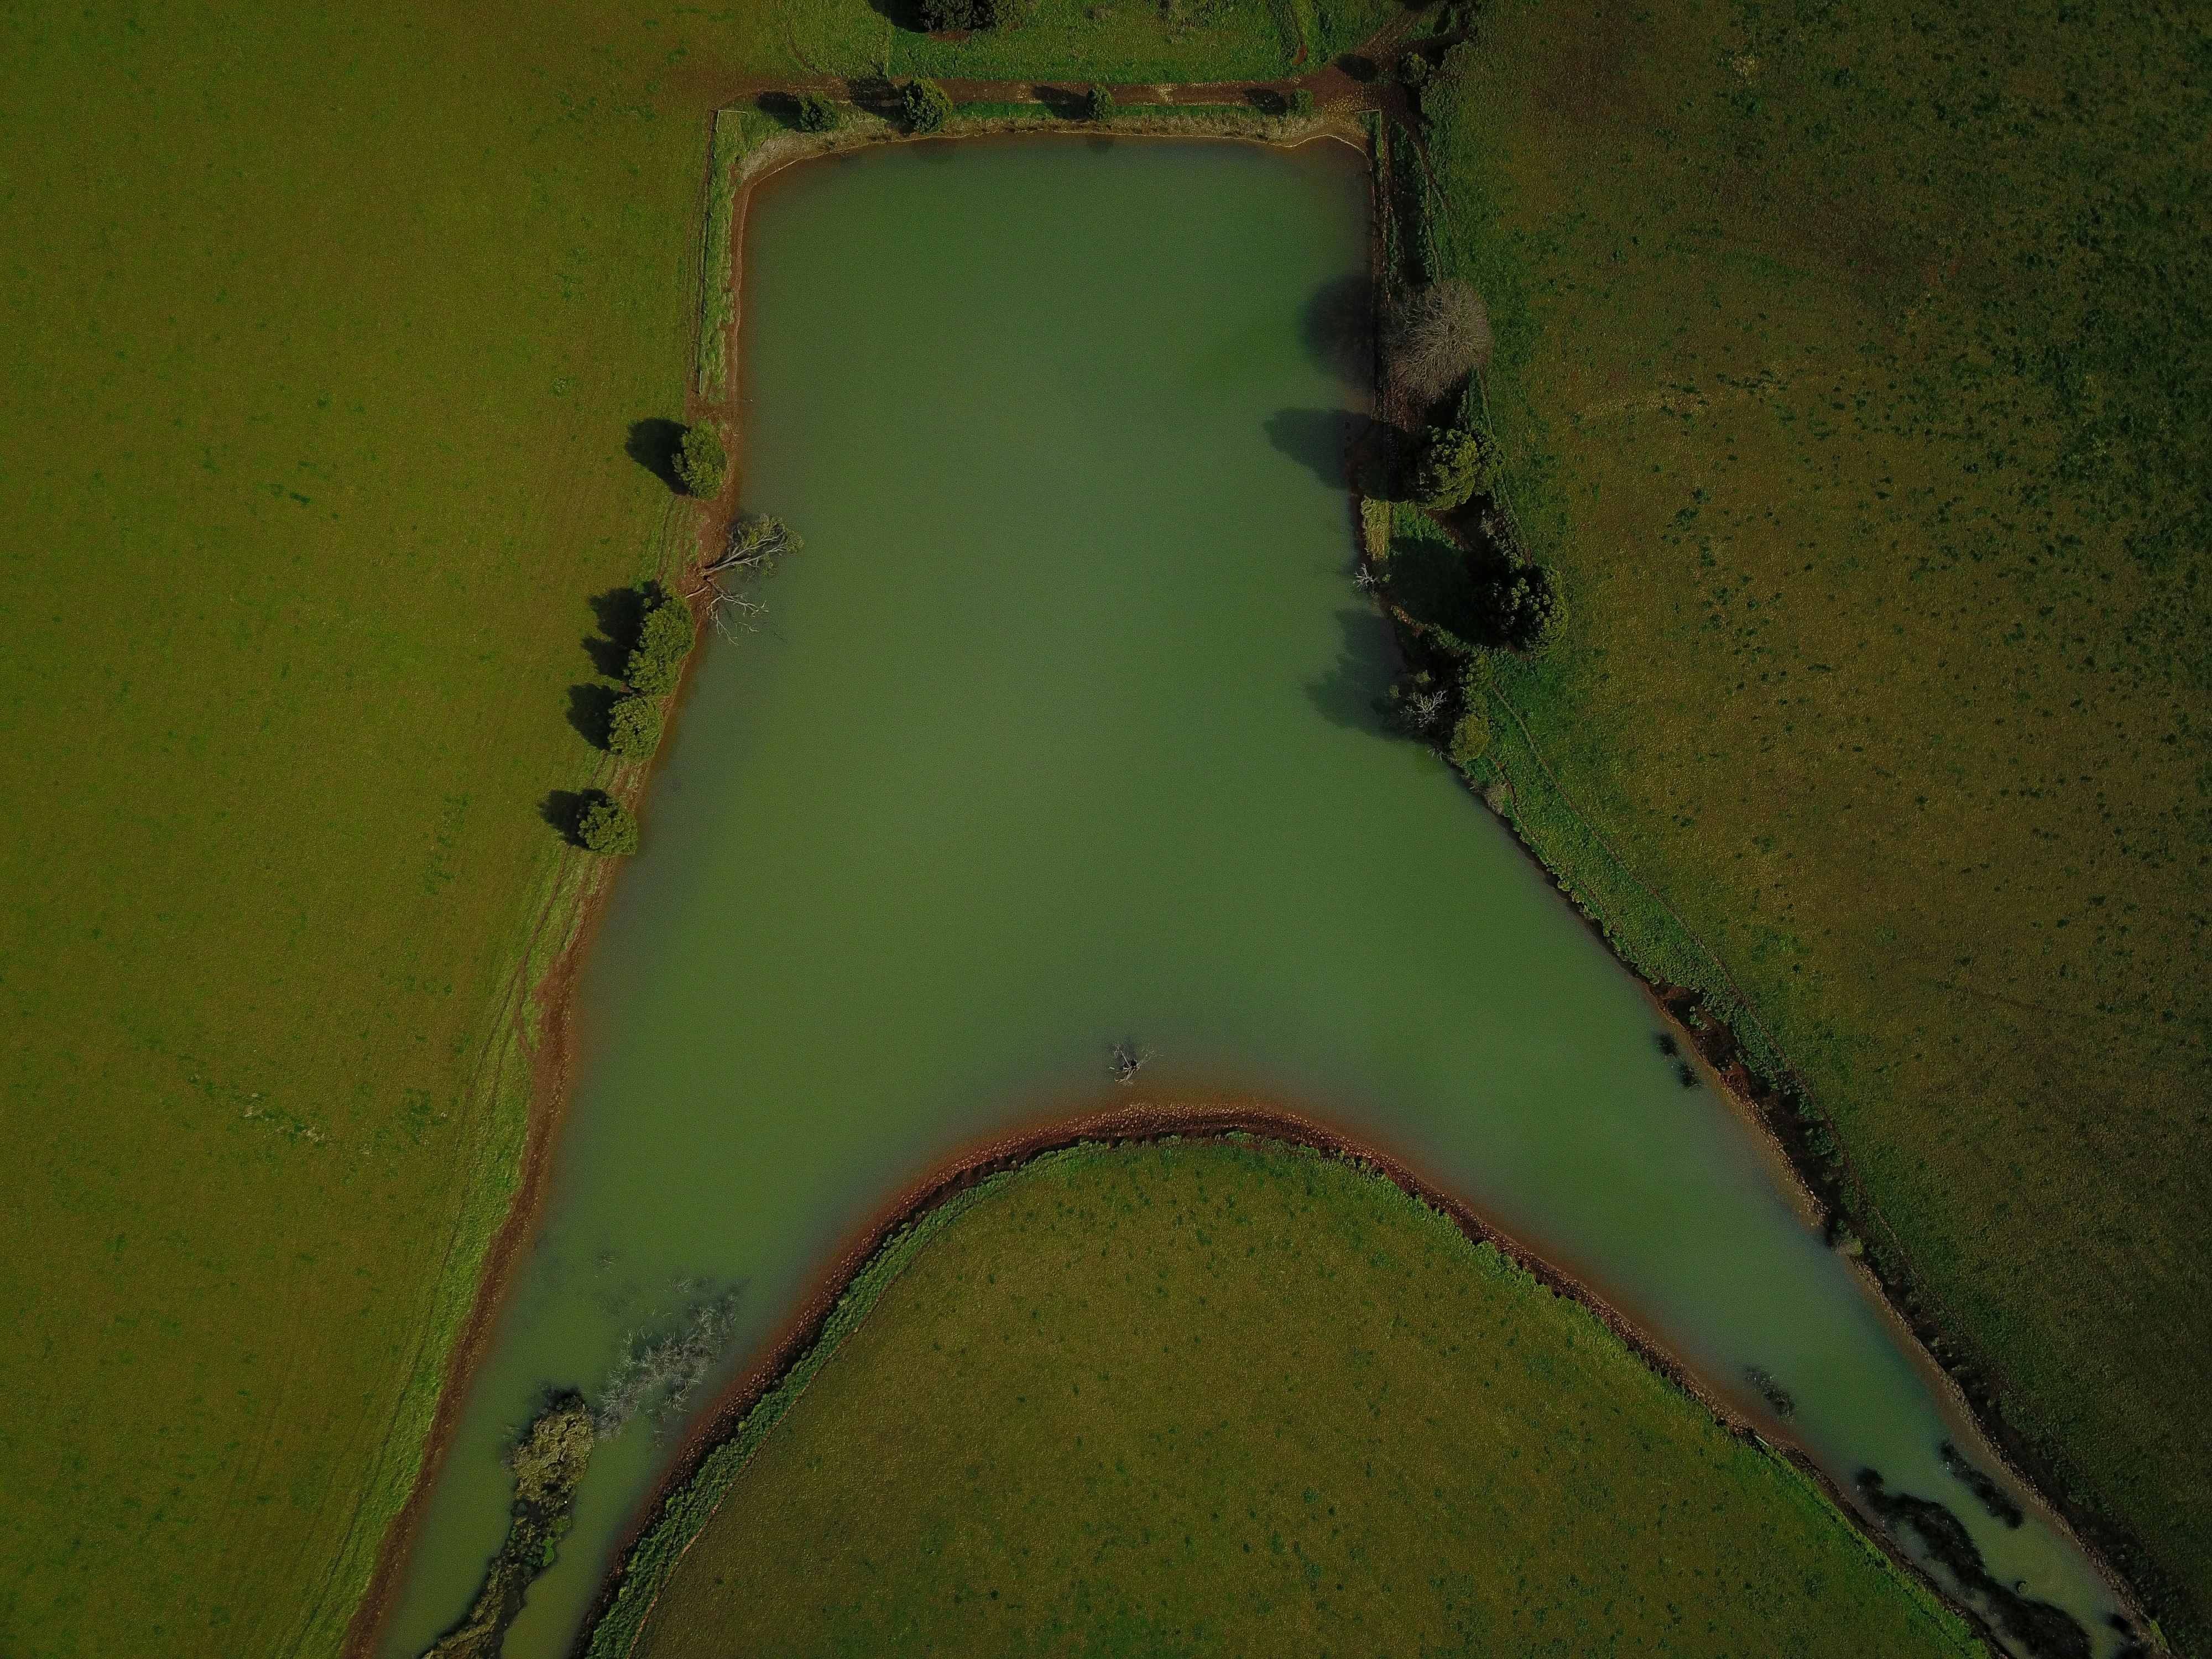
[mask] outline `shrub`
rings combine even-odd
[[[1441,509],[1461,506],[1483,484],[1486,468],[1485,447],[1478,435],[1458,428],[1428,428],[1417,441],[1412,456],[1407,489],[1408,497],[1425,507]]]
[[[1310,118],[1314,114],[1316,106],[1314,96],[1310,89],[1299,87],[1292,91],[1288,100],[1287,112],[1291,118],[1300,119]]]
[[[1494,341],[1485,302],[1466,283],[1447,280],[1418,289],[1393,308],[1388,343],[1391,373],[1410,394],[1425,403],[1435,400],[1487,366]]]
[[[923,32],[938,33],[996,27],[1006,20],[1007,0],[921,0],[919,13]]]
[[[797,125],[799,130],[810,133],[823,134],[836,131],[841,124],[842,117],[836,102],[820,92],[808,92],[801,96],[799,101]]]
[[[577,825],[578,838],[589,851],[603,856],[621,856],[635,854],[639,845],[639,827],[634,814],[625,805],[602,793],[595,792],[580,815]]]
[[[673,470],[689,494],[699,499],[711,499],[720,494],[727,477],[728,460],[726,451],[718,434],[710,426],[701,424],[686,428],[672,461]]]
[[[1109,89],[1103,84],[1093,83],[1085,100],[1085,118],[1091,122],[1103,123],[1111,120],[1117,111],[1115,101]]]
[[[1480,702],[1470,700],[1453,728],[1449,746],[1449,758],[1462,768],[1469,767],[1488,751],[1492,740],[1492,727],[1486,709]]]
[[[623,678],[634,690],[653,697],[674,690],[696,631],[689,605],[675,597],[663,593],[647,612],[639,641],[626,661]]]
[[[663,732],[663,716],[658,703],[650,696],[633,695],[618,699],[611,709],[608,746],[613,753],[626,759],[642,760],[650,758],[656,750]]]
[[[1428,61],[1419,51],[1408,51],[1401,61],[1399,67],[1399,80],[1407,88],[1418,88],[1426,80],[1430,68]]]
[[[1513,567],[1493,581],[1484,596],[1485,617],[1492,636],[1514,650],[1531,653],[1541,649],[1564,617],[1564,604],[1550,573],[1545,567],[1532,564]]]
[[[908,131],[918,135],[939,132],[955,111],[951,98],[936,82],[919,77],[909,82],[902,91],[902,109]]]

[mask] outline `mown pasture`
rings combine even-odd
[[[2058,1454],[2085,1495],[2148,1546],[2169,1637],[2203,1639],[2180,1597],[2212,1606],[2212,1437],[2193,1401],[2212,1363],[2212,1238],[2201,1195],[2209,1171],[2206,873],[2212,862],[2212,666],[2203,583],[2212,509],[2206,37],[2175,7],[1624,6],[1509,0],[1426,97],[1441,264],[1490,296],[1499,339],[1488,393],[1526,541],[1566,572],[1572,620],[1548,658],[1500,677],[1535,746],[1504,718],[1497,759],[1510,811],[1627,949],[1659,974],[1731,998],[1711,957],[1622,872],[1625,866],[1712,948],[1839,1128],[1869,1194],[1964,1339],[1996,1362],[2012,1421]],[[1881,1220],[1854,1223],[1886,1251]]]
[[[1882,1558],[1790,1465],[1717,1425],[1704,1407],[1649,1369],[1595,1317],[1369,1170],[1277,1143],[1080,1146],[1004,1175],[913,1250],[834,1352],[757,1408],[751,1454],[664,1583],[632,1652],[660,1659],[731,1654],[1335,1651],[1894,1655],[1977,1652],[1980,1644],[1923,1587]],[[624,1652],[628,1618],[604,1626],[592,1651]],[[665,1559],[684,1539],[647,1541]]]

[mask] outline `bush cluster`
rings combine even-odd
[[[623,677],[633,691],[653,698],[674,691],[695,638],[696,626],[689,605],[675,595],[659,592],[647,612],[638,643],[628,655]]]
[[[936,82],[918,76],[906,84],[902,94],[902,110],[908,131],[917,134],[932,134],[942,130],[955,111],[951,99]]]
[[[661,709],[654,698],[633,693],[617,701],[610,712],[608,745],[611,751],[622,758],[640,761],[649,759],[655,751],[662,734],[664,721]]]
[[[1097,123],[1110,122],[1116,112],[1116,102],[1109,89],[1103,84],[1093,83],[1085,99],[1085,114],[1087,120]]]
[[[826,95],[818,92],[807,92],[799,97],[796,120],[799,130],[808,133],[823,134],[836,131],[841,124],[842,118],[836,104]]]
[[[1409,462],[1405,493],[1425,507],[1441,510],[1460,507],[1487,484],[1487,448],[1480,435],[1455,427],[1430,427],[1416,440]]]
[[[639,845],[639,826],[635,817],[626,805],[602,792],[592,792],[575,825],[578,838],[587,850],[603,856],[622,856],[635,854]]]
[[[1011,21],[1012,0],[919,0],[919,18],[924,32],[935,33],[993,28]]]
[[[1482,597],[1486,622],[1493,638],[1516,652],[1531,654],[1543,647],[1562,618],[1564,611],[1561,598],[1546,566],[1518,563],[1500,573],[1485,588]]]
[[[704,501],[720,495],[728,474],[728,456],[720,435],[708,425],[700,424],[686,428],[672,460],[672,468],[689,495]]]

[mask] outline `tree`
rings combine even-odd
[[[1425,507],[1443,510],[1463,504],[1484,483],[1486,457],[1482,441],[1476,434],[1460,428],[1431,427],[1415,442],[1406,488],[1408,497]]]
[[[1292,118],[1300,119],[1310,118],[1315,112],[1315,99],[1310,89],[1302,87],[1292,90],[1288,100],[1288,113]]]
[[[1111,120],[1116,112],[1116,103],[1109,89],[1105,85],[1095,83],[1090,88],[1085,100],[1085,118],[1095,123],[1104,123]]]
[[[1449,747],[1449,759],[1462,768],[1469,767],[1486,752],[1492,741],[1492,729],[1486,709],[1481,702],[1471,697],[1453,729]]]
[[[639,846],[639,826],[634,815],[625,805],[600,792],[594,792],[578,819],[577,830],[579,839],[588,850],[603,856],[622,856],[635,854]]]
[[[1393,308],[1388,342],[1391,371],[1400,384],[1413,398],[1431,404],[1487,367],[1494,341],[1486,305],[1467,283],[1445,279],[1414,290]]]
[[[686,428],[672,461],[673,470],[689,494],[702,500],[712,499],[721,492],[728,473],[728,457],[720,435],[709,426],[702,423]]]
[[[1498,575],[1490,585],[1483,598],[1486,621],[1493,636],[1511,649],[1530,654],[1541,649],[1565,617],[1564,601],[1548,570],[1539,564],[1513,566]]]
[[[841,113],[836,103],[825,94],[818,92],[807,92],[799,99],[797,124],[800,131],[810,133],[824,134],[836,131],[842,123]]]
[[[1006,21],[1007,6],[1004,0],[920,0],[919,15],[924,33],[936,33],[992,28]]]
[[[651,697],[635,694],[617,699],[610,711],[608,748],[622,758],[642,761],[652,757],[662,736],[664,720],[658,702]]]
[[[634,691],[650,696],[659,696],[673,690],[680,679],[682,666],[696,637],[696,627],[689,605],[673,595],[662,594],[647,612],[638,643],[628,655],[623,677]]]
[[[917,134],[930,134],[940,131],[955,111],[951,99],[936,82],[918,76],[908,83],[902,94],[904,116],[909,131]]]

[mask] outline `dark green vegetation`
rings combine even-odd
[[[488,1568],[482,1590],[465,1620],[428,1650],[424,1659],[498,1659],[506,1631],[520,1613],[529,1583],[551,1564],[559,1540],[568,1529],[575,1497],[596,1438],[592,1415],[580,1397],[570,1395],[553,1402],[532,1423],[508,1458],[516,1486],[507,1534]]]
[[[594,791],[587,797],[576,821],[576,838],[586,849],[601,856],[622,856],[635,853],[640,842],[640,827],[629,806],[602,792]]]
[[[928,135],[940,131],[955,111],[951,99],[936,82],[920,76],[908,83],[902,92],[902,106],[908,131],[918,135]]]
[[[649,592],[637,641],[629,652],[623,669],[624,679],[635,692],[649,696],[662,696],[676,690],[696,636],[696,626],[689,605],[678,596],[655,587]]]
[[[11,1059],[0,1146],[16,1176],[0,1226],[15,1428],[0,1441],[0,1648],[35,1654],[334,1652],[418,1466],[448,1358],[516,1181],[529,1079],[527,993],[568,934],[591,860],[571,850],[561,790],[625,785],[561,708],[592,620],[581,599],[674,570],[696,514],[624,449],[642,412],[683,408],[690,330],[723,287],[696,283],[713,103],[737,79],[878,69],[886,46],[947,66],[1110,79],[1277,73],[1307,27],[1358,33],[1382,12],[1238,3],[1210,21],[1042,0],[1028,24],[959,46],[896,29],[865,0],[799,0],[663,17],[590,0],[478,9],[465,26],[402,8],[188,4],[130,15],[33,3],[0,23],[0,125],[8,429],[0,504],[16,554],[0,597],[13,644],[0,665],[0,716],[40,828],[0,845],[0,1019]],[[130,587],[95,630],[76,627],[88,569]]]
[[[659,704],[648,696],[634,694],[619,698],[610,710],[608,745],[610,751],[624,759],[638,761],[648,760],[658,747],[665,721]]]
[[[1427,428],[1416,442],[1406,488],[1409,497],[1425,507],[1447,509],[1462,506],[1483,483],[1483,456],[1481,444],[1475,434],[1455,428]]]
[[[836,131],[842,124],[842,115],[836,103],[823,94],[808,91],[798,100],[796,124],[800,131],[819,134]]]
[[[729,468],[728,454],[720,434],[710,426],[701,422],[686,428],[672,462],[676,474],[689,495],[704,500],[719,495],[727,478]]]
[[[1525,834],[1633,957],[1735,1024],[1721,1045],[1782,1085],[1782,1116],[1880,1265],[1919,1285],[1908,1304],[1947,1335],[1937,1351],[2142,1553],[2108,1536],[2175,1637],[2203,1650],[2212,1581],[2212,1425],[2195,1403],[2212,1368],[2212,1143],[2207,872],[2212,866],[2212,658],[2203,579],[2212,524],[2212,230],[2207,37],[2185,8],[1796,3],[1663,9],[1509,0],[1421,90],[1439,199],[1433,257],[1489,300],[1498,335],[1487,396],[1511,514],[1528,547],[1564,573],[1572,613],[1540,663],[1498,663],[1490,778]]]
[[[1644,1366],[1596,1319],[1379,1177],[1340,1160],[1269,1144],[1172,1144],[1051,1154],[932,1215],[862,1275],[815,1352],[757,1408],[640,1548],[623,1595],[591,1644],[594,1656],[869,1653],[1422,1651],[1841,1655],[1973,1653],[1979,1645],[1928,1592],[1875,1552],[1793,1468],[1718,1426],[1701,1406]],[[658,1593],[639,1641],[634,1617]]]
[[[1110,89],[1102,84],[1093,84],[1085,95],[1084,108],[1085,118],[1091,121],[1103,123],[1112,119],[1116,112],[1116,104]]]

